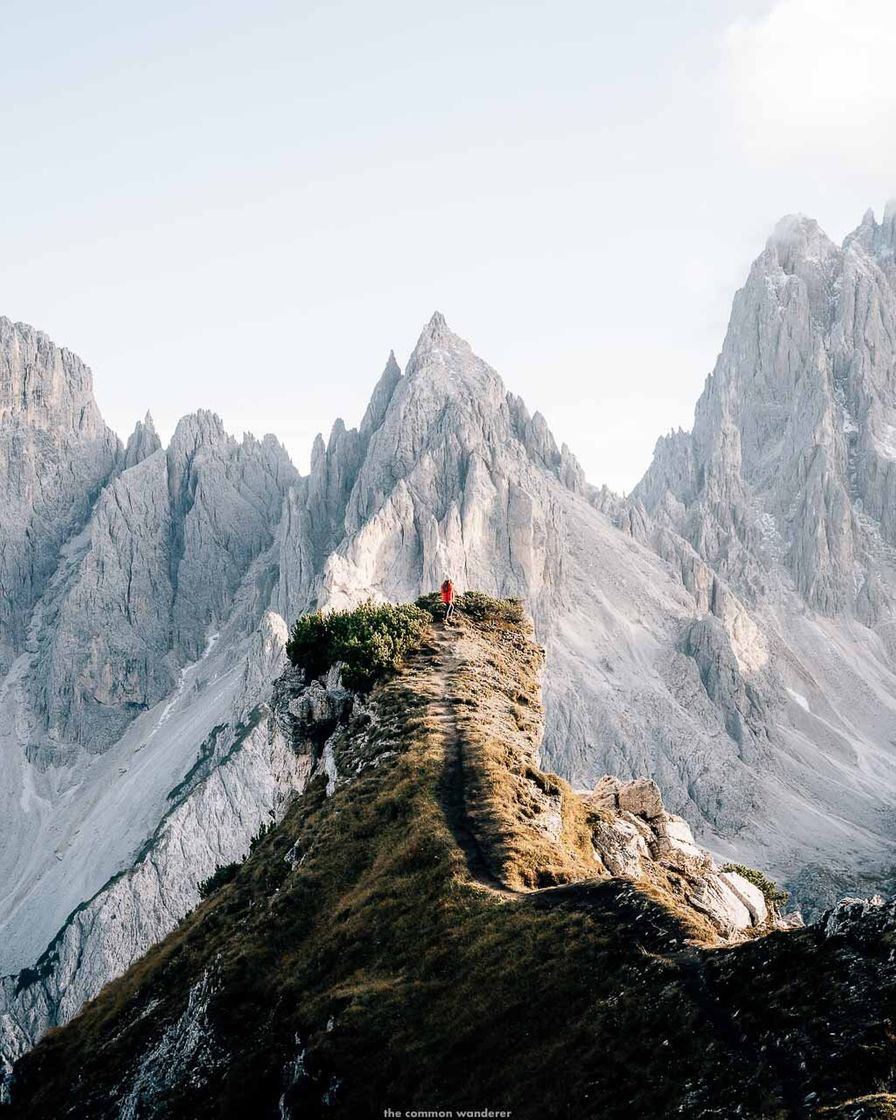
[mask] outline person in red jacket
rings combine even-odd
[[[445,607],[445,616],[444,620],[447,625],[453,615],[455,607],[454,598],[454,585],[450,579],[446,577],[441,586],[441,599]]]

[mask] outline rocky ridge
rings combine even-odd
[[[292,1116],[375,1116],[385,1108],[472,1108],[483,1096],[525,1118],[557,1105],[583,1116],[675,1115],[764,1117],[794,1109],[820,1116],[881,1094],[894,1062],[888,1028],[896,982],[887,948],[888,908],[866,903],[870,918],[842,907],[819,927],[744,937],[727,930],[729,948],[720,954],[721,927],[677,888],[721,878],[662,804],[654,783],[605,778],[586,796],[534,766],[540,717],[537,691],[521,706],[521,687],[530,688],[543,658],[518,625],[501,617],[462,621],[455,634],[436,632],[393,678],[363,700],[346,693],[334,673],[301,690],[275,688],[275,707],[301,753],[311,741],[318,765],[279,825],[261,839],[241,869],[164,942],[17,1065],[12,1086],[12,1116],[241,1116],[250,1108]],[[618,876],[608,868],[622,845],[641,862]]]

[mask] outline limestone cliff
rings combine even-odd
[[[62,545],[85,522],[94,499],[115,469],[121,450],[119,441],[103,422],[93,398],[91,372],[75,354],[55,346],[45,334],[0,316],[0,547],[0,673],[4,673],[25,644],[30,612],[55,571]]]

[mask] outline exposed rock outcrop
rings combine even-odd
[[[866,939],[871,940],[896,929],[896,901],[885,902],[879,895],[867,899],[861,898],[844,898],[824,914],[819,924],[826,937],[843,937],[854,940]]]
[[[62,546],[85,522],[95,497],[114,472],[121,448],[116,436],[104,424],[93,397],[91,371],[74,353],[56,347],[46,335],[28,326],[0,317],[0,562],[0,673],[4,673],[23,649],[31,611],[56,570]]]
[[[634,494],[653,515],[674,527],[750,601],[774,589],[779,580],[767,572],[771,562],[780,563],[807,604],[828,615],[851,609],[871,623],[886,616],[891,607],[892,561],[885,549],[893,546],[890,430],[896,418],[893,376],[896,298],[891,274],[885,269],[891,211],[879,227],[870,216],[840,250],[810,219],[788,218],[779,225],[737,296],[722,353],[697,407],[693,434],[679,433],[659,443],[654,464]]]
[[[285,490],[295,475],[284,449],[271,437],[260,443],[248,435],[240,445],[225,433],[219,419],[211,413],[199,413],[180,421],[167,452],[158,449],[141,458],[130,444],[136,463],[108,485],[98,501],[72,572],[44,607],[35,669],[36,707],[56,739],[98,752],[117,740],[136,713],[147,710],[172,691],[181,668],[201,656],[211,633],[218,631],[229,616],[234,595],[255,559],[272,544]],[[141,437],[146,451],[155,441]]]
[[[736,871],[719,871],[710,853],[697,845],[687,821],[665,810],[660,790],[654,781],[642,778],[625,782],[608,775],[600,779],[588,799],[597,812],[591,820],[592,840],[595,858],[603,864],[611,875],[639,882],[654,882],[671,872],[689,904],[706,915],[723,936],[730,937],[754,928],[766,928],[778,918],[770,910],[761,891]]]

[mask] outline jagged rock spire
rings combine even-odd
[[[138,421],[133,432],[129,438],[125,451],[123,463],[123,469],[127,469],[138,464],[162,448],[162,444],[156,430],[153,419],[148,410],[143,421]]]

